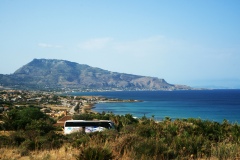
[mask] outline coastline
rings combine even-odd
[[[92,105],[91,110],[100,113],[104,111],[110,111],[116,114],[122,114],[131,113],[135,117],[141,117],[145,115],[146,117],[150,117],[150,119],[153,115],[156,120],[161,120],[166,117],[170,117],[172,119],[178,119],[199,118],[205,120],[213,121],[221,123],[225,119],[232,123],[240,123],[240,118],[239,114],[240,110],[239,106],[240,102],[239,95],[240,97],[240,90],[206,90],[202,91],[175,91],[169,92],[163,91],[125,92],[103,92],[100,94],[95,92],[91,93],[82,93],[78,94],[74,93],[73,96],[79,97],[85,95],[89,96],[88,99],[83,99],[81,104],[89,103]],[[118,102],[131,102],[129,101],[117,100],[119,99],[135,99],[142,100],[144,103],[115,103]],[[90,112],[89,107],[85,106],[84,108],[88,109],[88,112]],[[112,102],[116,102],[112,104]]]
[[[143,102],[139,100],[134,100],[128,99],[130,100],[113,99],[108,99],[104,97],[103,98],[107,99],[105,100],[96,100],[95,102],[87,103],[83,104],[80,108],[80,110],[79,108],[81,114],[90,113],[94,113],[96,114],[100,112],[98,112],[93,110],[94,107],[95,109],[95,105],[98,103],[128,103]]]
[[[80,112],[81,114],[90,113],[98,113],[98,112],[91,110],[95,107],[93,106],[97,103],[89,103],[82,105],[80,108]]]

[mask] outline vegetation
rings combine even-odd
[[[240,157],[240,126],[237,124],[231,124],[226,120],[220,123],[198,119],[178,119],[173,121],[167,117],[161,122],[154,121],[154,115],[151,119],[144,117],[138,119],[134,119],[131,114],[121,115],[115,115],[111,113],[85,114],[75,115],[73,119],[107,119],[112,120],[115,124],[116,130],[110,130],[89,134],[79,133],[75,133],[68,135],[63,135],[57,132],[53,126],[53,122],[50,118],[43,114],[36,107],[24,107],[14,109],[4,114],[1,125],[2,133],[0,136],[0,147],[1,153],[5,153],[4,150],[14,149],[18,152],[11,153],[20,157],[29,157],[29,159],[71,159],[91,160],[96,159],[100,160],[117,159],[139,159],[143,160],[156,159],[220,159],[236,159]],[[2,154],[0,158],[5,159],[9,158],[6,154]],[[15,156],[11,155],[11,160]],[[55,153],[58,153],[57,158]],[[41,155],[43,157],[37,157]]]

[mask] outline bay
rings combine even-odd
[[[196,118],[200,118],[204,120],[208,120],[212,121],[221,122],[225,119],[231,123],[240,122],[240,90],[186,90],[182,91],[125,91],[103,92],[80,92],[72,93],[72,95],[82,95],[103,96],[108,98],[131,99],[137,100],[141,100],[143,102],[125,103],[99,103],[95,105],[94,111],[100,112],[111,112],[122,115],[127,114],[131,114],[135,117],[141,117],[145,116],[149,118],[153,116],[155,120],[162,120],[166,117],[170,117],[172,119]]]

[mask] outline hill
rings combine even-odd
[[[190,87],[180,85],[175,85],[167,83],[164,79],[160,79],[155,77],[149,77],[129,74],[123,73],[113,72],[98,68],[89,66],[84,64],[80,64],[64,60],[48,59],[35,59],[30,62],[17,70],[13,74],[7,75],[0,74],[0,82],[2,86],[7,87],[23,89],[70,89],[83,90],[87,89],[100,90],[167,90],[186,89],[190,89]]]

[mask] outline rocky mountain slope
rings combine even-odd
[[[113,72],[93,67],[64,60],[48,59],[34,59],[34,60],[20,68],[11,75],[0,75],[0,85],[6,87],[10,87],[32,89],[73,89],[82,90],[86,89],[103,90],[165,90],[186,89],[190,89],[190,87],[173,85],[168,83],[163,79],[156,78],[122,73]]]

